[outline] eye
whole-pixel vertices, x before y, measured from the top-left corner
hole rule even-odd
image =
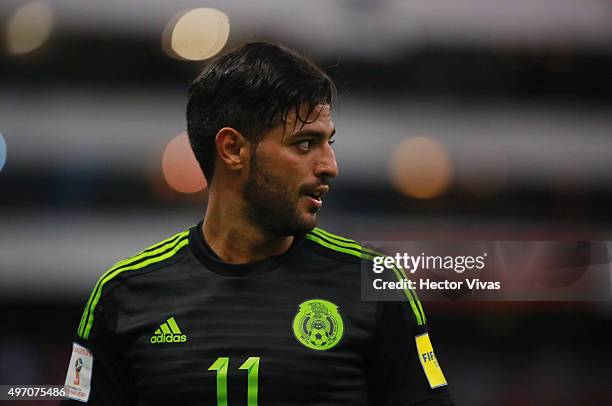
[[[335,139],[330,139],[328,142],[329,145],[333,145],[335,143]]]
[[[306,140],[299,142],[297,145],[298,149],[302,151],[309,151],[311,148],[312,141],[310,140]]]

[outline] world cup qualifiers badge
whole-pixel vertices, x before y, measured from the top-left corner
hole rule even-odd
[[[344,330],[343,322],[336,305],[328,301],[320,299],[313,299],[300,304],[298,312],[295,316],[293,322],[293,331],[296,338],[303,345],[314,350],[328,350],[336,346],[343,336]]]

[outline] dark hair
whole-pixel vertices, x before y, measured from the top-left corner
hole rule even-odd
[[[241,133],[255,148],[267,131],[280,124],[285,125],[288,113],[295,109],[299,120],[304,123],[318,104],[331,104],[335,101],[337,89],[331,79],[317,66],[311,61],[288,48],[266,42],[254,42],[235,49],[213,60],[194,81],[189,88],[187,108],[187,129],[191,146],[208,182],[212,181],[216,158],[215,136],[222,127],[231,127]],[[302,117],[299,110],[303,105],[308,107],[306,116]]]

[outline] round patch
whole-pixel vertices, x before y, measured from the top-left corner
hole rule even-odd
[[[300,343],[309,348],[316,350],[327,350],[332,348],[341,340],[344,330],[343,322],[336,305],[328,301],[320,299],[312,299],[300,304],[298,312],[294,318],[293,323],[293,331],[296,338]]]

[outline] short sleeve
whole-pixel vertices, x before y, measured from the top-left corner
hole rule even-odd
[[[418,322],[409,302],[405,301],[378,302],[376,337],[369,374],[372,386],[372,404],[379,406],[406,406],[410,405],[429,406],[445,406],[454,404],[451,398],[447,382],[434,352],[424,320]]]
[[[95,307],[95,319],[86,338],[82,337],[82,334],[77,334],[73,343],[65,384],[67,400],[62,401],[61,406],[74,405],[130,405],[136,403],[132,398],[135,393],[132,387],[129,371],[124,360],[120,347],[114,337],[113,329],[109,327],[109,316],[103,304]]]

